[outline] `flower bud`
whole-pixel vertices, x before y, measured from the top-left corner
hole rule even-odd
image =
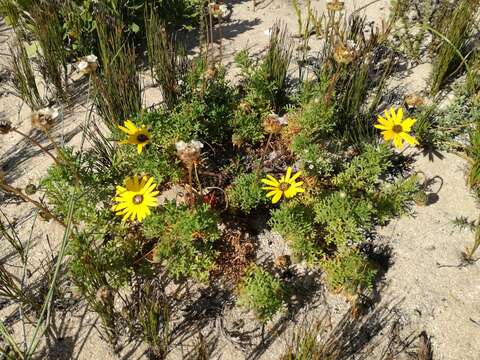
[[[25,193],[30,196],[35,194],[37,191],[37,187],[33,184],[29,183],[25,188]]]
[[[0,123],[0,133],[3,134],[8,134],[12,129],[12,125],[10,121],[6,120],[1,120]]]

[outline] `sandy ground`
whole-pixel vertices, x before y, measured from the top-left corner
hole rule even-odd
[[[375,309],[386,306],[393,315],[382,333],[387,333],[391,323],[400,324],[403,339],[425,330],[433,340],[435,359],[450,360],[477,360],[480,353],[480,287],[479,283],[480,265],[460,266],[460,252],[474,240],[470,232],[456,230],[451,223],[454,218],[463,215],[475,220],[478,213],[474,198],[465,185],[466,161],[452,154],[445,154],[432,160],[422,154],[417,154],[415,166],[431,177],[437,176],[443,183],[436,202],[426,207],[415,207],[413,216],[394,220],[386,227],[379,229],[383,243],[392,248],[392,265],[381,282],[380,300]],[[146,359],[145,347],[131,344],[118,355],[102,340],[97,329],[100,321],[81,304],[77,304],[67,318],[59,312],[56,325],[61,338],[49,344],[50,350],[44,356],[49,359]],[[236,51],[247,47],[255,54],[263,50],[268,40],[268,29],[278,20],[284,21],[292,31],[296,31],[296,19],[291,4],[285,1],[274,0],[262,2],[253,12],[252,2],[233,2],[231,19],[223,25],[225,53],[224,63],[229,66]],[[233,360],[246,358],[277,359],[291,330],[305,318],[313,321],[327,311],[335,318],[339,319],[349,306],[341,296],[326,295],[321,289],[317,298],[312,300],[308,306],[298,311],[298,316],[287,323],[286,328],[266,328],[281,333],[264,352],[257,349],[260,337],[257,330],[251,343],[247,345],[220,337],[212,358]],[[50,159],[25,142],[14,133],[0,138],[0,164],[11,184],[22,187],[41,178],[50,164]],[[31,269],[37,269],[45,258],[51,257],[62,236],[62,229],[54,224],[37,220],[32,238]],[[17,222],[17,229],[22,237],[26,240],[33,222],[31,206],[0,195],[1,209]],[[19,110],[21,101],[1,89],[0,111],[24,132],[30,133],[29,111],[25,106]],[[85,107],[77,106],[56,128],[55,134],[58,141],[78,146],[80,139],[78,126],[84,117]],[[410,89],[422,90],[428,75],[429,64],[424,64],[409,70],[409,75],[398,81]],[[388,0],[373,3],[365,10],[369,19],[377,21],[388,16]],[[225,315],[224,329],[232,329],[236,320],[250,316],[235,308]],[[2,260],[13,273],[19,274],[19,270],[12,265],[19,263],[0,243]],[[191,348],[187,345],[176,347],[170,356],[175,359],[184,358]],[[147,105],[158,102],[159,90],[149,88],[145,95]],[[370,1],[346,1],[347,10],[357,9]],[[0,40],[0,54],[7,53],[6,41],[9,33],[2,32]],[[13,305],[2,308],[0,315],[7,320],[13,312]],[[320,11],[325,7],[325,1],[312,1],[313,6]],[[304,274],[307,281],[319,281],[319,274]],[[11,321],[16,332],[20,334],[20,322]],[[0,58],[1,67],[5,64],[7,58],[3,54]],[[235,69],[230,69],[230,76],[234,79]],[[319,305],[327,303],[326,308]],[[265,234],[269,238],[275,235]],[[210,329],[217,329],[211,324]]]

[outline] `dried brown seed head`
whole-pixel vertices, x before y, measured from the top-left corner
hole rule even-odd
[[[96,300],[101,303],[105,305],[108,304],[113,304],[113,297],[114,299],[113,293],[111,289],[105,286],[98,288],[96,295]]]
[[[203,148],[203,144],[200,141],[193,140],[188,143],[181,141],[176,143],[177,155],[187,168],[191,168],[199,162],[201,154],[201,149]]]
[[[49,131],[54,124],[56,119],[58,118],[59,114],[58,110],[51,108],[45,108],[31,114],[31,123],[32,127],[45,132]]]
[[[6,120],[0,120],[0,133],[3,134],[8,134],[12,129],[12,124],[10,121]]]
[[[338,43],[334,50],[334,58],[338,63],[347,64],[351,63],[355,59],[356,53],[355,49],[349,47],[342,43]]]
[[[425,99],[419,95],[417,94],[410,94],[406,96],[405,96],[404,100],[407,107],[412,108],[416,108],[425,104]]]
[[[25,193],[30,196],[35,194],[37,191],[37,187],[33,184],[29,183],[25,188]]]
[[[291,257],[288,255],[282,255],[275,258],[274,263],[275,267],[276,267],[280,269],[284,269],[288,268],[291,264]]]
[[[278,134],[282,131],[283,126],[287,124],[285,117],[279,117],[276,113],[272,113],[265,118],[263,122],[264,131],[270,134]]]
[[[240,148],[243,144],[243,139],[240,135],[236,134],[233,134],[232,137],[232,143],[235,147]]]
[[[336,0],[332,0],[334,1],[327,2],[327,8],[329,11],[338,12],[344,10],[344,2],[343,2]]]

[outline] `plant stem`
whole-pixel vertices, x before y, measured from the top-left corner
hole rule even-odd
[[[264,158],[266,154],[266,152],[270,144],[273,135],[274,134],[270,133],[264,149],[263,149],[259,164],[257,167],[256,172],[257,176],[258,175],[260,170],[263,163]]]
[[[202,194],[202,187],[198,173],[197,169],[197,165],[195,164],[194,163],[194,168],[196,179],[198,183],[199,187],[199,192],[201,196]]]
[[[60,163],[58,159],[54,156],[44,147],[37,141],[28,135],[15,128],[12,128],[12,131],[15,132],[31,142],[41,149],[44,153],[51,157],[57,165],[60,165]]]
[[[23,200],[31,203],[35,206],[40,210],[45,213],[56,221],[63,226],[66,227],[66,225],[59,219],[53,214],[51,213],[49,209],[44,206],[39,202],[24,194],[23,194],[21,190],[13,187],[4,183],[0,183],[0,189],[1,189],[6,192],[9,193],[13,194],[19,197]]]

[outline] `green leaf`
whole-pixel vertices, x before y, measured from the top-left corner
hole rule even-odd
[[[139,24],[138,26],[136,23],[132,23],[130,26],[130,30],[134,33],[138,33],[140,30]]]
[[[25,47],[29,58],[34,57],[36,54],[40,52],[40,46],[38,42],[37,41],[33,41],[31,44],[27,43]]]

